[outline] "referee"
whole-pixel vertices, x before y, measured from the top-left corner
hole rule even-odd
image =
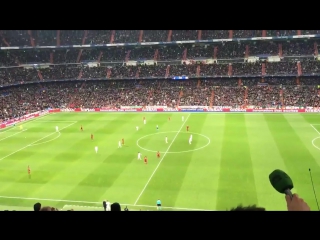
[[[159,198],[156,202],[158,212],[160,209],[161,211],[161,201]]]

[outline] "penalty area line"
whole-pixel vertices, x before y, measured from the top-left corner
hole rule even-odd
[[[147,182],[137,198],[134,204],[135,205],[136,205],[142,195],[147,187],[149,183],[158,169],[163,160],[169,151],[172,145],[179,134],[187,121],[191,114],[189,114],[178,131],[177,132],[172,141],[165,152],[164,153],[163,157],[161,159],[153,172]]]
[[[32,146],[44,139],[47,138],[52,135],[57,133],[58,132],[54,132],[40,139],[35,141],[30,144],[15,151],[1,158],[0,157],[0,161],[1,161],[6,158],[12,155],[25,149],[28,147]],[[76,123],[74,123],[67,125],[67,126],[60,129],[60,131],[75,124]]]
[[[16,123],[17,126],[22,125],[28,124],[29,123],[33,121],[37,121],[45,117],[51,115],[49,114],[44,114],[44,115],[31,119],[24,121],[23,121]],[[10,130],[14,127],[12,126],[8,126],[10,127],[5,127],[9,129],[4,130],[0,130],[0,134],[1,134]]]
[[[320,136],[320,132],[313,126],[316,125],[320,125],[318,124],[310,124],[310,125]]]
[[[0,139],[0,142],[4,140],[14,136],[23,132],[27,130],[26,128],[25,130],[23,130],[14,134],[8,136],[2,139]]]

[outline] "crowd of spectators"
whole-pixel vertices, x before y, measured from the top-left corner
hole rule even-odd
[[[50,61],[50,51],[45,49],[41,49],[43,50],[27,50],[29,51],[23,50],[16,50],[8,51],[9,54],[14,54],[12,55],[17,56],[18,63],[21,64],[43,63],[49,63]]]
[[[232,75],[244,75],[248,76],[253,75],[261,75],[262,73],[262,64],[258,62],[259,63],[233,63],[232,66],[232,71],[233,71]]]
[[[302,62],[301,63],[301,69],[303,75],[303,73],[314,74],[319,74],[320,72],[320,62],[318,61],[310,60],[308,59]]]
[[[201,65],[200,67],[200,71],[199,75],[200,77],[217,76],[227,76],[228,74],[229,64],[212,64],[208,65]]]
[[[290,36],[297,35],[297,30],[266,30],[267,37],[268,36],[279,36],[277,37],[284,36]]]
[[[198,30],[172,30],[171,41],[183,41],[194,40],[198,40]]]
[[[201,38],[202,40],[217,39],[225,39],[229,38],[229,30],[202,30]]]
[[[225,42],[227,43],[223,43],[217,46],[217,59],[225,59],[240,58],[244,58],[246,53],[246,49],[245,44],[236,42]]]
[[[300,86],[301,85],[297,86],[290,85],[292,86],[282,86],[283,92],[283,99],[284,105],[291,106],[313,106],[317,105],[317,102],[315,102],[318,98],[318,87],[316,86],[310,86],[306,85]]]
[[[0,68],[0,86],[10,85],[25,82],[38,81],[72,79],[124,79],[169,78],[180,76],[188,76],[189,78],[206,77],[233,76],[231,77],[239,76],[262,75],[262,63],[258,62],[254,63],[249,63],[239,62],[241,63],[223,64],[203,64],[199,65],[191,64],[169,64],[126,66],[125,64],[110,66],[106,65],[102,65],[95,67],[90,67],[80,64],[51,65],[50,67],[37,69],[33,68],[14,67],[6,68]],[[298,72],[297,62],[292,61],[286,62],[270,62],[265,63],[266,76],[292,75],[297,76]],[[302,75],[312,75],[320,73],[320,63],[315,60],[310,60],[301,62]]]
[[[170,65],[170,76],[181,76],[196,77],[197,66],[195,65]]]
[[[144,66],[146,65],[141,65],[139,71],[139,78],[147,78],[149,77],[154,78],[158,77],[159,78],[166,76],[166,71],[168,67],[165,65],[149,66],[151,65]]]
[[[31,46],[32,44],[31,39],[33,39],[35,46],[48,46],[57,45],[59,41],[61,45],[77,45],[82,44],[83,40],[85,44],[107,44],[111,42],[113,34],[114,43],[122,43],[137,42],[140,40],[143,42],[160,42],[167,41],[170,30],[142,30],[142,39],[140,39],[141,30],[63,30],[0,30],[0,37],[6,40],[1,42],[2,46],[7,46],[8,43],[11,46]],[[171,37],[171,41],[198,40],[198,34],[200,30],[172,30]],[[229,30],[201,30],[201,40],[216,39],[225,39],[229,38]],[[262,30],[233,30],[233,38],[239,38],[262,37]],[[298,30],[266,30],[266,36],[290,36],[298,34]],[[319,34],[320,30],[301,30],[301,34]]]
[[[139,41],[140,31],[141,30],[116,30],[115,33],[114,39],[114,43],[128,43],[132,42],[133,43],[137,43]]]
[[[262,35],[262,30],[233,30],[233,38],[246,38],[257,37],[261,37]]]
[[[32,36],[34,40],[36,46],[52,46],[57,45],[57,31],[49,30],[32,30]]]
[[[85,44],[109,44],[111,40],[111,36],[112,34],[111,30],[88,30],[88,33],[86,37]]]
[[[78,66],[74,65],[55,65],[52,67],[48,68],[44,68],[40,70],[43,80],[43,81],[48,80],[70,79],[75,79],[79,77],[80,71],[81,70]],[[12,69],[13,71],[15,70],[13,69]],[[39,78],[38,74],[37,75]]]
[[[94,62],[98,61],[100,54],[101,54],[101,50],[97,49],[83,49],[81,53],[81,57],[80,57],[79,61],[90,61]],[[78,53],[79,55],[79,51],[78,49]]]
[[[2,38],[3,43],[4,41],[3,40],[4,38],[7,44],[8,42],[9,46],[31,46],[31,40],[27,30],[1,30],[0,35],[1,39]]]
[[[84,36],[85,31],[83,30],[60,30],[60,44],[61,46],[68,45],[78,45],[82,44],[82,39],[83,41],[85,34]],[[49,31],[48,29],[47,31]]]
[[[39,77],[37,72],[36,69],[26,69],[22,67],[15,67],[13,68],[0,68],[0,86],[3,85],[22,84],[25,82],[32,81],[39,81]]]
[[[293,74],[298,75],[297,64],[297,63],[293,61],[290,61],[286,62],[271,62],[266,63],[266,75],[282,75]]]
[[[231,79],[197,80],[173,81],[175,80],[158,80],[106,81],[93,81],[53,82],[37,84],[20,85],[0,90],[0,119],[4,120],[24,115],[28,113],[51,108],[73,108],[77,107],[88,108],[115,107],[135,105],[138,106],[153,106],[157,105],[162,106],[175,107],[179,102],[179,106],[192,105],[208,106],[212,104],[216,106],[225,106],[240,107],[246,104],[261,107],[277,106],[283,104],[289,106],[320,106],[320,99],[318,96],[318,86],[320,78],[310,79],[312,78],[300,79],[301,85],[297,85],[296,79],[274,78],[263,80],[268,86],[260,86],[261,78],[243,80],[240,84],[238,79],[233,78]],[[212,91],[214,94],[214,100],[210,104]],[[281,91],[283,98],[281,100]]]
[[[214,47],[213,45],[201,46],[191,45],[187,45],[187,57],[188,59],[203,58],[213,58],[214,56]]]
[[[312,41],[293,41],[289,42],[283,42],[282,45],[282,50],[283,56],[293,56],[310,55],[314,54],[315,51],[314,46],[314,42]]]
[[[277,106],[281,104],[280,95],[280,90],[278,85],[274,86],[259,86],[255,85],[257,86],[250,86],[249,91],[248,89],[247,103],[248,105],[257,106],[259,109],[260,107],[264,108]]]
[[[142,59],[149,60],[153,60],[155,55],[156,49],[156,48],[151,46],[149,47],[135,48],[130,51],[129,59],[132,60],[144,60]]]
[[[19,64],[18,59],[16,54],[11,51],[0,51],[0,67],[17,66]]]
[[[279,48],[278,43],[274,42],[266,41],[268,42],[260,41],[256,41],[254,42],[250,42],[246,43],[249,47],[249,56],[264,55],[262,54],[273,55],[278,55],[279,53]]]
[[[144,30],[143,33],[143,37],[142,41],[145,42],[166,42],[168,38],[168,34],[169,34],[168,30]]]
[[[320,34],[320,30],[301,30],[301,32],[303,35],[316,34]]]

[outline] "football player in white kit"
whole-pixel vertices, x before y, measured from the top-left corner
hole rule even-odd
[[[121,142],[120,140],[118,143],[118,148],[121,148],[122,147]]]
[[[193,143],[192,142],[192,133],[189,138],[189,144]]]
[[[138,160],[142,160],[141,157],[141,153],[139,151],[138,153]]]
[[[95,152],[98,153],[98,148],[99,147],[95,146]]]
[[[166,145],[168,143],[168,139],[166,135],[165,140]]]
[[[136,128],[137,132],[139,129],[139,127],[137,125]]]
[[[59,132],[59,130],[58,126],[54,127],[56,128],[56,132]]]

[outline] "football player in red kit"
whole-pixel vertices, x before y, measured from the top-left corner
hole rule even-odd
[[[186,127],[187,131],[189,131],[189,126]]]
[[[31,177],[31,171],[29,165],[28,167],[28,172],[29,180]]]
[[[91,135],[91,139],[92,141],[94,137],[92,133]]]
[[[83,129],[82,124],[80,130],[83,131]]]
[[[157,154],[157,158],[160,158],[160,152],[158,150]]]
[[[148,160],[146,155],[144,158],[144,163],[147,164]]]

